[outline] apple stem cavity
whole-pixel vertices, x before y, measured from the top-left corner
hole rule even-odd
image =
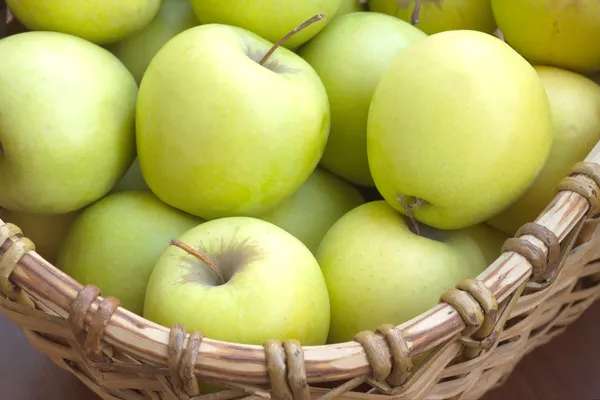
[[[169,245],[177,247],[183,250],[189,254],[199,259],[211,269],[217,276],[222,284],[225,284],[226,282],[223,276],[215,265],[205,256],[198,251],[186,244],[177,239],[172,239],[169,241]]]
[[[326,18],[328,14],[322,13],[323,14],[318,14],[309,19],[298,26],[291,31],[287,34],[271,47],[271,48],[262,58],[259,62],[260,65],[264,65],[264,64],[278,48],[282,45],[298,32],[302,30],[312,24]]]
[[[403,197],[404,196],[397,195],[397,199],[400,203],[405,211],[405,212],[407,216],[410,220],[413,226],[414,230],[415,233],[419,236],[421,236],[419,225],[415,217],[414,218],[413,208],[410,206],[408,206]]]
[[[499,27],[494,32],[494,36],[495,36],[504,42],[506,42],[503,34]]]
[[[422,0],[415,0],[415,5],[413,11],[411,15],[411,23],[412,25],[416,25],[420,23],[420,14],[422,2]]]

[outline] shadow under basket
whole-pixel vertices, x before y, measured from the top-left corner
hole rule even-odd
[[[323,346],[303,346],[297,341],[268,341],[262,346],[228,343],[207,338],[200,332],[187,332],[183,326],[165,327],[157,325],[120,307],[118,299],[101,296],[100,290],[92,285],[83,286],[50,264],[35,252],[34,245],[17,226],[0,220],[0,311],[22,328],[33,346],[78,378],[102,398],[108,400],[224,400],[237,398],[303,400],[311,398],[379,399],[478,399],[487,391],[504,382],[519,360],[533,349],[548,342],[578,318],[597,298],[600,291],[600,150],[599,143],[584,161],[575,165],[571,175],[560,181],[556,196],[536,220],[523,226],[516,235],[505,242],[502,255],[475,279],[465,280],[441,295],[438,306],[399,326],[383,325],[372,331],[359,332],[352,342]],[[220,386],[222,390],[201,394],[204,383]],[[3,25],[0,36],[7,33]]]

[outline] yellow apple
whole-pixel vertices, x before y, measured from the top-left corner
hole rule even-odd
[[[400,324],[435,306],[443,292],[454,287],[464,278],[474,278],[486,268],[487,264],[477,243],[466,231],[442,231],[420,225],[420,235],[416,234],[407,218],[395,211],[384,201],[375,201],[357,207],[338,220],[323,239],[316,256],[326,280],[331,306],[331,322],[328,343],[336,343],[352,340],[354,335],[365,329],[373,330],[381,324]]]
[[[600,35],[600,0],[492,0],[492,6],[495,19],[504,36],[505,40],[517,51],[534,64],[541,65],[550,65],[580,72],[591,72],[600,70],[600,46],[598,42]]]
[[[299,239],[314,253],[317,249],[322,239],[332,225],[347,212],[363,203],[365,199],[355,187],[323,169],[317,168],[299,190],[276,207],[268,212],[258,217],[263,220],[268,221],[284,229]]]
[[[415,15],[417,22],[416,27],[429,35],[448,30],[476,30],[488,33],[492,33],[496,27],[491,9],[490,0],[369,0],[368,5],[370,10],[395,16],[407,22],[411,22],[417,3],[421,4]]]
[[[404,213],[405,204],[420,222],[442,229],[459,229],[488,220],[520,197],[541,170],[549,154],[553,136],[549,103],[543,86],[534,68],[507,44],[492,35],[475,31],[462,30],[441,32],[423,39],[404,50],[384,73],[374,93],[369,112],[367,132],[367,148],[370,170],[377,188],[392,207]]]
[[[550,155],[541,172],[531,186],[518,200],[505,210],[489,220],[489,224],[510,235],[514,235],[523,224],[534,221],[557,193],[556,186],[562,178],[568,176],[573,165],[583,160],[600,139],[600,87],[590,79],[571,71],[548,66],[534,66],[537,72],[549,98],[552,114],[554,139]]]
[[[116,42],[138,31],[147,25],[157,14],[162,0],[21,0],[5,0],[17,19],[30,30],[51,31],[66,33],[83,38],[97,44],[106,44]]]
[[[80,211],[63,214],[44,215],[10,211],[7,209],[0,209],[0,216],[5,222],[9,222],[18,226],[26,237],[33,241],[35,245],[37,253],[41,255],[46,261],[55,264],[57,260],[58,253],[66,238],[72,225]]]

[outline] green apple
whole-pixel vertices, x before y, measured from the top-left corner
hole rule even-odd
[[[14,211],[41,214],[65,214],[82,208],[101,198],[122,178],[135,157],[135,110],[137,86],[130,73],[116,57],[106,50],[81,38],[57,32],[26,32],[0,39],[0,145],[0,206]]]
[[[357,207],[339,219],[326,235],[319,248],[316,256],[326,281],[331,305],[331,322],[328,343],[349,341],[362,330],[373,330],[383,323],[397,325],[405,322],[436,305],[442,292],[455,287],[463,278],[474,278],[488,266],[477,244],[469,234],[462,230],[452,231],[442,231],[421,225],[419,235],[412,229],[408,219],[395,211],[384,201],[375,201]]]
[[[495,19],[507,42],[533,64],[550,65],[580,72],[592,72],[600,70],[600,46],[597,41],[600,36],[600,2],[595,0],[560,1],[552,0],[492,0],[492,6]]]
[[[166,42],[179,33],[194,26],[198,25],[198,21],[193,11],[189,0],[163,0],[162,4],[157,16],[147,25],[140,31],[129,36],[107,48],[116,55],[131,72],[139,84],[148,65],[157,52]]]
[[[253,33],[237,27],[209,23],[186,30],[168,42],[150,63],[140,87],[137,106],[137,144],[140,167],[148,186],[161,200],[188,213],[209,219],[231,216],[256,216],[269,210],[294,193],[311,174],[321,158],[327,140],[330,124],[330,110],[326,90],[313,68],[298,55],[281,46],[261,66],[260,61],[273,45]]]
[[[150,22],[157,14],[162,0],[88,0],[84,1],[78,0],[5,0],[17,19],[30,30],[43,31],[54,31],[74,35],[98,44],[106,44],[118,41],[140,30]]]
[[[366,11],[366,5],[362,4],[360,0],[341,0],[340,6],[334,16],[334,17],[338,17],[346,14],[355,12]]]
[[[298,339],[305,345],[320,345],[325,343],[329,327],[330,309],[328,294],[324,279],[316,259],[306,246],[291,234],[271,223],[250,217],[229,217],[207,222],[178,236],[180,246],[169,246],[158,261],[153,271],[147,289],[143,317],[167,327],[182,323],[190,330],[201,330],[208,338],[240,343],[261,345],[267,339]]]
[[[468,227],[464,229],[473,239],[478,245],[486,261],[486,265],[491,265],[501,256],[504,243],[510,236],[485,223],[480,223]]]
[[[297,51],[318,73],[326,88],[331,108],[331,128],[329,138],[321,161],[321,165],[352,183],[368,186],[374,186],[367,159],[366,140],[366,132],[368,112],[373,93],[382,75],[399,53],[415,42],[427,36],[420,30],[401,20],[384,14],[369,12],[358,12],[336,18],[316,37]]]
[[[146,287],[154,265],[168,246],[169,240],[202,223],[201,219],[188,215],[165,204],[148,191],[129,191],[109,195],[82,211],[73,224],[59,254],[57,267],[82,284],[94,284],[101,288],[103,295],[117,297],[123,307],[137,314],[142,315]]]
[[[142,174],[140,167],[137,156],[130,167],[126,173],[116,186],[110,192],[117,192],[131,190],[149,190],[147,185]]]
[[[491,33],[495,30],[496,26],[489,0],[369,0],[368,7],[372,11],[393,15],[407,22],[414,19],[418,20],[416,26],[424,32],[430,35],[444,31],[455,30],[474,30]],[[415,7],[420,4],[416,12]]]
[[[272,210],[258,217],[263,220],[268,221],[284,229],[302,241],[311,252],[315,253],[322,239],[332,225],[347,212],[363,203],[364,199],[360,192],[353,186],[325,170],[317,168],[299,190]]]
[[[216,23],[236,26],[252,32],[268,41],[277,42],[301,23],[318,14],[328,14],[326,19],[303,30],[285,43],[287,48],[295,48],[306,42],[317,34],[335,14],[340,5],[341,0],[304,0],[300,1],[278,0],[191,0],[194,12],[201,23]]]
[[[80,212],[73,212],[65,214],[42,215],[18,212],[14,212],[7,209],[0,209],[0,218],[6,222],[12,223],[18,226],[26,237],[33,241],[37,253],[50,263],[55,264],[57,260],[57,255],[67,236],[71,226]]]
[[[553,130],[554,138],[550,155],[543,169],[529,189],[515,203],[488,221],[490,224],[510,235],[514,235],[521,226],[528,222],[533,222],[549,203],[557,193],[556,189],[557,185],[562,178],[568,176],[573,166],[584,159],[600,139],[600,87],[594,82],[588,78],[571,71],[548,66],[534,66],[537,72],[549,98],[553,121]]]
[[[552,124],[549,101],[535,69],[508,45],[494,36],[479,31],[444,31],[426,38],[403,51],[383,75],[374,94],[368,118],[367,147],[370,170],[378,189],[391,206],[404,213],[405,206],[421,222],[439,229],[459,229],[485,221],[505,208],[522,195],[544,166],[552,143]]]

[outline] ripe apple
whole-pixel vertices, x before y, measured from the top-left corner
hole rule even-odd
[[[326,20],[312,25],[298,33],[284,44],[285,47],[292,49],[301,45],[316,35],[334,15],[339,7],[341,0],[304,0],[300,1],[278,0],[236,0],[232,1],[214,0],[190,0],[198,20],[204,24],[216,23],[236,26],[252,32],[261,37],[271,42],[276,42],[301,23],[317,14],[328,14]]]
[[[188,215],[165,204],[148,191],[128,191],[109,195],[82,211],[73,224],[64,244],[60,250],[57,267],[82,284],[94,284],[102,289],[103,294],[118,297],[123,307],[142,316],[146,286],[155,263],[166,249],[170,239],[202,223],[201,219]]]
[[[338,17],[350,13],[357,12],[366,11],[366,5],[362,4],[360,0],[341,0],[340,6],[334,16],[334,17]]]
[[[54,31],[74,35],[98,44],[106,44],[118,41],[140,30],[152,20],[158,12],[162,0],[88,0],[84,1],[78,0],[5,0],[17,19],[30,30],[43,31]]]
[[[373,93],[382,75],[396,57],[400,53],[411,44],[427,36],[423,32],[407,23],[391,16],[373,12],[360,12],[338,17],[333,21],[316,37],[297,51],[318,73],[326,88],[331,108],[331,127],[328,141],[321,161],[321,165],[352,183],[368,186],[374,186],[367,159],[366,140],[366,132],[368,112]]]
[[[323,237],[332,225],[347,212],[363,203],[364,199],[360,192],[353,186],[325,170],[317,168],[300,189],[272,210],[258,217],[263,220],[268,221],[286,230],[305,244],[311,252],[315,253]]]
[[[562,178],[568,176],[574,164],[584,159],[600,139],[600,87],[594,82],[588,78],[571,71],[548,66],[534,66],[537,72],[549,98],[553,121],[553,143],[549,158],[541,172],[526,192],[516,202],[496,216],[489,220],[489,224],[510,235],[514,235],[519,228],[526,223],[534,221],[556,194],[556,186]]]
[[[41,214],[65,214],[82,208],[104,196],[123,176],[135,158],[135,110],[137,86],[130,73],[116,57],[106,50],[81,38],[57,32],[26,32],[0,39],[0,154],[0,206],[14,211]]]
[[[207,222],[180,235],[177,246],[170,246],[159,259],[153,271],[147,288],[144,317],[169,328],[178,323],[183,324],[190,330],[200,330],[210,338],[240,343],[261,345],[266,339],[298,339],[305,345],[319,345],[325,343],[329,326],[330,308],[326,285],[315,257],[300,241],[284,230],[271,223],[250,217],[229,217]]]
[[[485,221],[505,208],[523,194],[542,168],[548,156],[552,141],[552,124],[548,99],[535,69],[508,45],[494,36],[476,31],[447,31],[430,36],[409,47],[401,53],[383,75],[373,96],[368,119],[367,146],[370,169],[378,190],[393,208],[405,213],[405,207],[421,222],[440,229],[459,229]]]
[[[493,13],[506,41],[533,64],[550,65],[580,72],[592,72],[600,70],[600,47],[597,40],[600,35],[600,2],[595,0],[560,1],[551,0],[492,0]]]
[[[330,110],[326,91],[317,74],[307,62],[290,50],[280,47],[261,66],[260,61],[273,45],[253,33],[237,27],[209,23],[189,29],[170,40],[157,54],[149,66],[140,87],[137,111],[137,142],[140,167],[150,189],[166,203],[194,215],[209,219],[231,216],[257,216],[269,210],[294,193],[310,175],[318,164],[327,140],[330,123]]]
[[[495,30],[496,26],[489,0],[369,0],[368,5],[371,11],[393,15],[407,22],[417,21],[416,26],[424,32],[430,35],[443,31],[456,30],[474,30],[491,33]]]
[[[0,209],[0,218],[6,222],[12,223],[18,226],[23,232],[24,236],[32,240],[35,245],[37,253],[47,261],[52,264],[56,263],[58,253],[66,238],[70,228],[80,212],[73,212],[65,214],[41,215],[18,212],[14,212],[7,209]]]
[[[359,206],[349,212],[336,222],[323,239],[316,256],[326,281],[331,305],[331,322],[328,343],[336,343],[352,340],[354,335],[365,329],[372,330],[385,323],[398,325],[437,305],[440,296],[445,290],[453,288],[464,278],[474,278],[488,266],[477,244],[469,234],[462,230],[452,231],[443,231],[420,225],[420,234],[416,234],[405,217],[395,211],[384,201],[376,201]]]
[[[485,223],[479,223],[465,228],[465,232],[470,235],[477,244],[482,252],[487,266],[491,265],[493,263],[500,257],[504,243],[510,236]]]
[[[114,193],[122,191],[131,190],[149,190],[149,189],[142,174],[140,167],[137,156],[130,167],[126,173],[116,186],[110,191]]]
[[[179,33],[194,26],[198,25],[198,21],[193,11],[189,0],[163,0],[161,7],[156,17],[140,31],[129,36],[115,44],[108,47],[111,52],[116,55],[131,72],[139,85],[149,63],[156,53],[166,42]]]

